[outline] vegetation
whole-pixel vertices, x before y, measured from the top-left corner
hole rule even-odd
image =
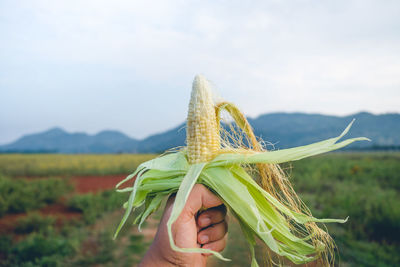
[[[149,245],[150,240],[136,231],[136,227],[126,227],[116,243],[111,239],[123,211],[119,208],[126,199],[126,194],[115,194],[113,190],[94,194],[77,195],[69,189],[67,180],[55,178],[25,179],[15,179],[11,174],[8,178],[0,176],[0,209],[4,208],[2,220],[6,219],[8,214],[17,212],[12,206],[20,206],[19,212],[31,211],[28,215],[16,221],[14,230],[0,234],[0,266],[131,266],[138,262]],[[327,224],[328,230],[333,237],[340,253],[337,262],[344,266],[400,266],[400,204],[400,153],[332,153],[327,155],[301,160],[284,166],[285,171],[290,175],[296,191],[311,209],[316,217],[344,218],[350,216],[346,224]],[[247,242],[243,241],[239,225],[231,218],[229,225],[229,237],[228,246],[222,255],[233,260],[237,266],[248,266],[250,258]],[[66,200],[66,205],[82,214],[80,221],[63,221],[62,225],[58,225],[54,217],[43,216],[38,210],[49,203],[60,202],[60,197]],[[232,262],[211,261],[209,266],[231,266]],[[259,245],[256,251],[259,263],[262,263],[264,250]],[[99,156],[115,162],[122,155],[104,155]],[[40,165],[40,160],[46,158],[49,163],[52,155],[40,155],[36,163]],[[27,157],[31,161],[32,155],[19,155],[22,167]],[[16,155],[0,155],[0,166],[5,166],[4,159]],[[154,229],[156,224],[148,223],[144,229]],[[157,222],[161,212],[152,217]],[[45,177],[46,167],[42,164],[42,172]],[[61,155],[54,155],[53,161],[57,161]],[[72,169],[74,167],[65,165],[64,169]],[[84,174],[95,175],[86,170]],[[75,171],[76,175],[82,175],[79,171]],[[50,163],[51,169],[56,164]],[[32,169],[39,168],[32,165]],[[0,172],[5,172],[1,167]],[[12,202],[21,203],[16,205]]]
[[[82,212],[84,221],[89,224],[93,223],[106,212],[112,211],[121,207],[122,203],[126,200],[126,195],[112,191],[104,191],[104,192],[93,194],[76,195],[69,199],[68,206],[70,209]]]
[[[139,164],[147,160],[154,158],[155,154],[129,154],[107,155],[89,155],[83,154],[79,155],[65,154],[0,154],[0,173],[9,176],[18,177],[23,176],[27,177],[34,176],[60,176],[83,175],[101,175],[124,174],[133,172]]]
[[[10,265],[35,266],[62,266],[61,262],[64,257],[72,255],[77,250],[69,239],[62,236],[54,235],[46,235],[39,233],[33,233],[24,240],[15,244],[12,249],[8,261]]]
[[[400,255],[394,251],[400,251],[400,161],[400,154],[388,154],[378,153],[350,154],[332,154],[293,163],[292,177],[296,188],[317,217],[325,217],[344,218],[349,216],[348,223],[340,225],[328,225],[328,229],[333,235],[339,248],[341,260],[357,266],[395,266],[400,264]]]
[[[25,212],[43,207],[47,204],[53,203],[62,195],[71,189],[71,186],[66,181],[59,178],[54,178],[42,179],[31,181],[19,179],[17,180],[4,177],[0,175],[0,217],[7,213],[14,213]]]
[[[0,266],[84,266],[109,263],[115,262],[117,253],[124,253],[124,262],[116,266],[130,265],[140,259],[146,248],[146,242],[141,242],[143,237],[139,235],[140,239],[129,238],[120,248],[118,243],[113,241],[111,233],[115,230],[114,226],[121,215],[110,215],[122,206],[125,195],[116,193],[113,189],[97,193],[79,194],[72,191],[73,187],[67,177],[74,175],[80,176],[91,175],[105,175],[127,173],[133,169],[141,162],[155,155],[38,155],[7,154],[0,156],[0,220],[9,220],[9,215],[18,214],[18,219],[13,223],[15,227],[10,231],[0,231]],[[45,216],[40,212],[41,208],[55,203],[59,203],[66,206],[67,211],[83,214],[77,219],[66,219],[65,217]],[[99,223],[104,224],[104,227],[92,228]],[[139,247],[138,251],[130,251],[130,247]],[[27,212],[26,217],[21,215]]]
[[[0,266],[84,266],[116,262],[116,254],[120,253],[119,248],[124,254],[124,264],[131,265],[139,260],[145,251],[148,244],[144,242],[142,236],[128,234],[129,240],[120,248],[118,242],[112,241],[112,234],[114,227],[121,215],[112,215],[113,211],[121,207],[123,194],[118,194],[112,190],[95,194],[71,195],[67,203],[72,211],[78,211],[82,213],[82,221],[64,221],[61,226],[56,225],[56,219],[52,216],[44,216],[37,212],[32,212],[17,220],[13,233],[0,236]],[[14,241],[17,235],[25,236],[18,241]],[[99,224],[105,226],[93,228],[94,224]],[[33,197],[30,201],[36,201]],[[124,266],[122,264],[116,266]]]
[[[55,218],[51,216],[43,216],[36,212],[32,212],[34,213],[30,213],[25,217],[20,218],[17,222],[15,229],[14,228],[15,233],[22,234],[28,234],[34,232],[42,233],[51,232],[53,228],[52,228],[55,222]]]

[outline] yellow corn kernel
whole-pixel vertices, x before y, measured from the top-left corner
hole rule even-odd
[[[187,139],[188,159],[190,164],[209,161],[213,158],[220,147],[219,132],[219,128],[217,124],[215,109],[209,83],[203,76],[199,75],[194,78],[188,112],[186,133],[187,135]]]

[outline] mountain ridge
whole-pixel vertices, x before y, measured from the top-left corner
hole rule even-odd
[[[364,136],[370,138],[372,142],[363,142],[351,146],[355,148],[378,147],[400,147],[400,114],[396,113],[374,114],[366,112],[361,112],[345,116],[324,115],[315,113],[288,112],[275,112],[260,115],[254,118],[248,117],[249,122],[254,129],[256,135],[273,144],[275,148],[285,148],[307,144],[336,136],[355,118],[356,122],[346,137]],[[142,139],[136,139],[116,130],[104,130],[92,135],[82,132],[69,133],[60,127],[53,127],[43,132],[25,135],[14,142],[0,146],[0,153],[32,153],[36,152],[57,153],[159,153],[174,147],[185,145],[186,136],[185,123],[181,123],[180,125],[160,133],[154,134]]]

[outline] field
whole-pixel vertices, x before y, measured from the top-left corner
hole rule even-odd
[[[135,266],[140,260],[150,243],[155,232],[161,211],[153,215],[140,234],[135,227],[125,227],[117,240],[113,241],[111,237],[122,215],[121,204],[127,200],[127,194],[113,192],[114,184],[131,172],[142,162],[156,155],[56,155],[50,154],[30,155],[0,155],[0,266]],[[349,221],[345,224],[327,224],[328,231],[333,235],[339,250],[337,261],[342,266],[400,266],[400,153],[332,153],[327,155],[315,157],[284,165],[285,170],[289,173],[296,190],[317,217],[344,218],[349,216]],[[224,263],[214,259],[210,260],[209,266],[249,266],[249,253],[236,222],[232,219],[229,224],[229,238],[228,245],[224,253],[232,262]],[[263,248],[258,248],[260,264],[263,260]]]

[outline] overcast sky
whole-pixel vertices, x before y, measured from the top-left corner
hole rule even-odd
[[[174,127],[185,120],[193,76],[198,73],[204,74],[224,99],[234,102],[248,115],[253,117],[267,112],[294,111],[340,115],[346,115],[361,111],[377,113],[400,112],[400,1],[337,0],[327,1],[195,1],[73,0],[59,1],[29,0],[23,1],[1,0],[0,8],[0,144],[13,141],[24,134],[42,131],[57,125],[71,132],[86,132],[92,134],[104,129],[120,130],[132,137],[139,138]]]

